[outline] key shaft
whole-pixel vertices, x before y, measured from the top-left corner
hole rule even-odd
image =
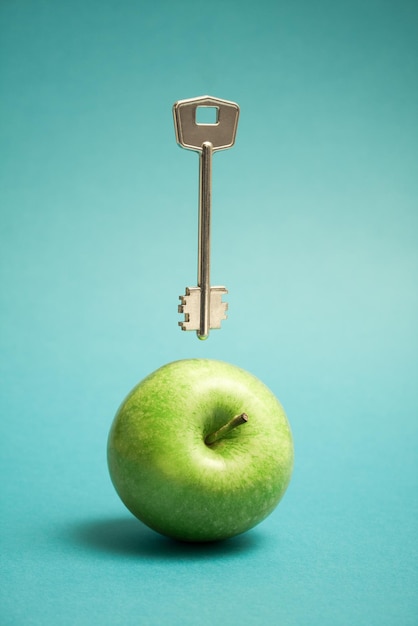
[[[213,147],[211,142],[205,141],[202,145],[202,149],[199,160],[199,226],[198,249],[198,285],[201,291],[200,326],[198,333],[199,338],[204,339],[209,335],[210,323],[210,257],[211,235],[211,210],[212,188],[212,165]]]

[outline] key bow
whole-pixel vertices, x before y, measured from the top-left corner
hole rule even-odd
[[[209,96],[203,96],[195,98],[182,100],[174,103],[173,110],[177,143],[184,148],[201,152],[204,141],[210,141],[213,151],[227,149],[234,146],[239,116],[239,106],[233,102]],[[200,107],[217,109],[216,123],[200,123],[196,122],[197,110]]]

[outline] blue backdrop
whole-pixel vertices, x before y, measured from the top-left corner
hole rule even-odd
[[[6,626],[144,625],[279,624],[285,626],[408,626],[417,624],[417,407],[417,311],[418,8],[415,1],[363,0],[157,1],[125,0],[4,0],[1,4],[1,329],[2,623]],[[252,532],[220,545],[193,548],[172,543],[142,526],[124,508],[109,482],[105,454],[107,434],[117,406],[135,383],[164,363],[189,356],[224,359],[251,371],[273,389],[287,411],[295,437],[296,461],[292,484],[276,512]],[[228,287],[229,319],[204,343],[178,329],[177,297],[196,281],[198,156],[176,146],[171,109],[174,101],[206,94],[239,102],[241,115],[235,148],[214,155],[212,282]]]

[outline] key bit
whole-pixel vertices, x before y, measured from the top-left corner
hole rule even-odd
[[[181,303],[178,308],[178,312],[185,315],[185,320],[178,323],[183,330],[193,330],[200,331],[201,290],[199,287],[186,287],[186,295],[179,297]],[[228,292],[225,287],[218,286],[210,288],[210,329],[221,329],[221,321],[227,319],[226,312],[228,308],[228,304],[222,301],[222,296]]]
[[[215,151],[227,149],[234,145],[239,115],[239,107],[236,103],[207,96],[184,100],[176,102],[173,107],[174,123],[177,143],[182,147],[199,153],[199,222],[198,245],[198,287],[187,287],[185,295],[180,297],[181,304],[178,309],[186,318],[178,324],[182,330],[195,330],[199,339],[207,339],[210,329],[220,328],[222,320],[226,319],[227,304],[222,301],[222,296],[228,292],[224,286],[210,287],[210,244],[211,210],[212,156]],[[197,112],[201,109],[212,109],[215,113],[215,121],[211,123],[198,123]]]

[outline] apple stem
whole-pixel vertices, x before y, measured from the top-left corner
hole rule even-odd
[[[205,442],[208,446],[212,444],[223,437],[229,432],[233,429],[240,425],[245,423],[248,421],[248,417],[246,413],[241,414],[236,416],[229,421],[229,422],[213,433],[208,435],[205,440]]]

